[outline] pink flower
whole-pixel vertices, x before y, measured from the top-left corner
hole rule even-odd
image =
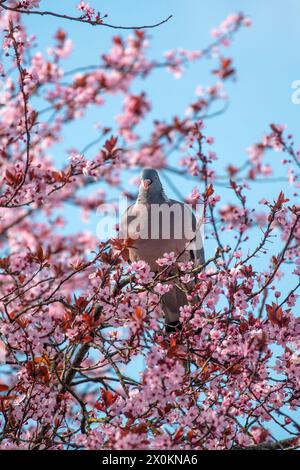
[[[181,282],[185,284],[187,284],[192,281],[192,278],[190,274],[185,274],[185,275],[180,277]]]
[[[70,39],[66,39],[63,43],[58,46],[51,48],[48,49],[48,54],[57,58],[67,58],[71,53],[73,49],[73,43]]]
[[[133,262],[128,270],[129,273],[133,273],[138,283],[143,284],[147,284],[151,282],[154,276],[154,274],[150,269],[149,265],[145,262],[141,260],[142,261]]]
[[[172,289],[172,286],[167,284],[165,284],[159,283],[155,285],[154,290],[157,293],[161,295],[162,295],[168,292]]]
[[[287,303],[289,307],[293,307],[296,303],[296,301],[298,297],[298,295],[296,295],[293,293],[291,293],[288,298]]]
[[[81,11],[90,19],[94,15],[95,11],[94,9],[90,7],[89,3],[84,2],[86,1],[81,0],[79,4],[77,5],[77,9]]]
[[[192,261],[188,261],[186,262],[179,262],[178,265],[180,269],[180,270],[184,272],[185,271],[191,270],[193,267],[193,263]]]
[[[210,31],[212,32],[210,33],[212,37],[216,38],[220,36],[221,34],[220,30],[216,28],[214,28]]]
[[[211,206],[215,206],[217,202],[218,202],[222,199],[221,198],[219,195],[215,194],[214,194],[208,198],[207,201],[210,205]]]
[[[4,343],[1,340],[0,343],[0,364],[4,362],[5,362],[6,357],[7,353],[6,347]]]
[[[243,25],[247,27],[253,26],[252,25],[252,21],[250,17],[245,17],[243,20]]]
[[[163,258],[160,258],[156,260],[156,262],[159,266],[163,267],[164,266],[170,266],[176,262],[176,256],[174,252],[169,252],[171,253],[164,253]]]
[[[193,188],[192,192],[187,196],[186,201],[191,204],[198,202],[200,198],[200,194],[198,188],[196,187],[194,188]]]
[[[16,4],[20,7],[26,9],[31,9],[35,7],[37,7],[36,8],[40,6],[40,0],[22,0],[16,1],[18,0],[13,0],[13,5],[16,6]]]

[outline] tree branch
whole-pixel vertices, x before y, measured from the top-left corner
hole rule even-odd
[[[169,21],[174,15],[171,15],[155,24],[139,26],[128,26],[114,25],[104,22],[100,19],[92,20],[86,19],[83,17],[75,17],[54,12],[50,11],[41,11],[21,9],[14,7],[10,7],[4,4],[5,3],[0,3],[1,7],[6,10],[16,12],[22,14],[33,15],[46,16],[50,16],[72,21],[80,22],[83,23],[87,23],[93,26],[103,26],[114,29],[131,30],[152,29],[157,27]]]
[[[279,441],[271,442],[267,442],[242,448],[238,448],[235,450],[247,450],[245,451],[252,450],[291,450],[300,447],[300,443],[299,440],[300,434],[298,437],[294,438],[290,438]]]

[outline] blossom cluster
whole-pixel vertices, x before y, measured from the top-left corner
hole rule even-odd
[[[1,182],[0,207],[0,449],[236,449],[277,443],[271,424],[276,423],[287,438],[290,447],[299,445],[299,427],[296,414],[300,404],[300,321],[298,316],[300,277],[300,210],[298,198],[300,154],[283,124],[272,124],[260,141],[248,147],[244,164],[232,161],[223,172],[214,149],[215,137],[208,130],[206,119],[227,109],[226,81],[237,74],[228,48],[241,27],[250,25],[250,19],[243,14],[231,14],[213,32],[213,42],[206,47],[191,51],[175,49],[166,53],[161,60],[148,59],[149,37],[143,30],[113,37],[111,48],[93,65],[66,72],[64,61],[72,52],[72,41],[61,26],[46,53],[35,50],[35,38],[26,31],[19,9],[39,8],[39,1],[24,0],[12,5],[13,10],[1,9],[0,20],[4,30],[3,47],[6,59],[1,70],[4,85],[1,90],[0,125],[1,140],[0,149]],[[183,184],[171,186],[177,194],[195,207],[202,203],[206,254],[205,264],[198,265],[192,260],[182,260],[178,252],[163,253],[153,269],[142,259],[128,264],[128,250],[133,240],[97,239],[80,221],[72,234],[68,229],[70,207],[83,210],[85,218],[120,194],[136,200],[136,185],[129,185],[132,169],[146,166],[160,169],[167,182],[175,175]],[[195,96],[182,112],[164,119],[158,116],[151,122],[149,112],[156,112],[146,85],[157,68],[169,71],[179,79],[187,66],[204,58],[212,62],[211,85],[197,85]],[[58,164],[56,152],[66,127],[84,118],[89,108],[103,109],[116,94],[121,106],[112,122],[95,123],[96,137],[83,148],[67,148]],[[186,305],[180,307],[180,328],[167,334],[161,310],[162,297],[172,290],[175,284],[186,295]],[[278,170],[269,156],[281,166],[282,190],[255,203],[249,197],[249,191],[255,192],[255,185],[263,180],[266,184]],[[93,7],[81,0],[77,6],[85,22],[101,22]],[[141,370],[136,371],[137,363],[143,363]],[[192,192],[185,191],[187,181]]]

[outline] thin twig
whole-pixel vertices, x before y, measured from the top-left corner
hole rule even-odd
[[[90,24],[90,25],[94,26],[102,26],[114,29],[128,30],[132,30],[151,29],[158,27],[167,22],[174,16],[170,15],[166,18],[154,24],[139,26],[130,26],[114,25],[107,23],[103,22],[100,20],[92,20],[86,19],[82,17],[75,17],[54,12],[50,11],[25,10],[14,7],[10,7],[1,2],[0,6],[4,9],[9,11],[13,11],[22,14],[33,15],[46,16],[50,16],[67,20]]]

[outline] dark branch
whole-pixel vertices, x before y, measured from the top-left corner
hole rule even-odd
[[[299,440],[299,436],[295,438],[290,438],[279,441],[271,442],[267,442],[242,448],[238,448],[235,450],[247,450],[245,451],[252,450],[289,450],[295,449],[300,446]]]
[[[87,23],[93,26],[103,26],[114,29],[131,30],[150,29],[155,28],[167,22],[171,19],[173,15],[170,15],[166,18],[157,23],[149,25],[137,26],[128,26],[114,25],[107,23],[101,21],[103,20],[90,20],[83,17],[75,17],[54,12],[50,11],[42,11],[21,9],[14,7],[10,7],[4,4],[5,3],[0,3],[0,6],[4,9],[9,11],[13,11],[22,14],[33,15],[46,16],[50,16],[83,23]]]

